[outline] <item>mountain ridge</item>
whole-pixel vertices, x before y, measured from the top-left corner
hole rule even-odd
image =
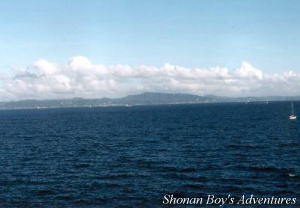
[[[153,105],[176,104],[186,104],[209,103],[215,103],[238,102],[260,102],[279,101],[300,100],[300,96],[267,96],[257,97],[253,96],[249,97],[232,97],[209,95],[202,96],[182,93],[170,93],[148,92],[139,94],[131,95],[119,98],[90,98],[92,99],[77,97],[66,99],[55,99],[43,100],[29,99],[16,101],[0,102],[0,109],[7,109],[44,108],[74,107],[94,107],[117,106],[123,106],[146,105]]]

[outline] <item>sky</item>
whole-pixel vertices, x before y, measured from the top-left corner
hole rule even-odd
[[[298,56],[300,49],[300,2],[296,0],[185,0],[110,0],[106,1],[100,0],[57,0],[47,1],[29,0],[25,1],[3,0],[0,4],[0,100],[61,98],[78,97],[116,97],[148,91],[171,92],[181,92],[201,95],[210,94],[230,96],[298,95],[300,76],[300,60]]]

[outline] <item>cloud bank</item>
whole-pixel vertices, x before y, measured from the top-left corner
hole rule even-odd
[[[167,64],[160,67],[148,66],[144,65],[138,66],[118,65],[106,66],[92,63],[85,57],[81,56],[71,57],[67,64],[63,64],[53,63],[42,59],[37,61],[25,68],[14,69],[10,73],[1,75],[0,88],[1,101],[28,99],[48,99],[82,97],[87,98],[118,97],[146,92],[189,93],[199,95],[211,94],[225,96],[253,96],[276,95],[299,95],[300,83],[300,74],[291,71],[278,74],[265,74],[247,62],[243,62],[238,69],[230,69],[223,67],[201,68],[189,68]]]

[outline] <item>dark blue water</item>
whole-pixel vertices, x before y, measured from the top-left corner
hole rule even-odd
[[[206,196],[208,194],[225,195],[230,194],[237,196],[253,194],[259,196],[296,197],[300,201],[300,120],[289,121],[290,103],[283,102],[267,104],[215,104],[125,107],[56,109],[0,111],[0,207],[162,207],[163,196],[168,193],[180,197]],[[295,103],[295,109],[300,111],[300,103]]]

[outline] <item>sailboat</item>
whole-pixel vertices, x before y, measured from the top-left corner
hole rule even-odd
[[[290,120],[294,120],[298,117],[295,115],[294,114],[294,105],[292,101],[291,103],[291,115],[289,117]]]

